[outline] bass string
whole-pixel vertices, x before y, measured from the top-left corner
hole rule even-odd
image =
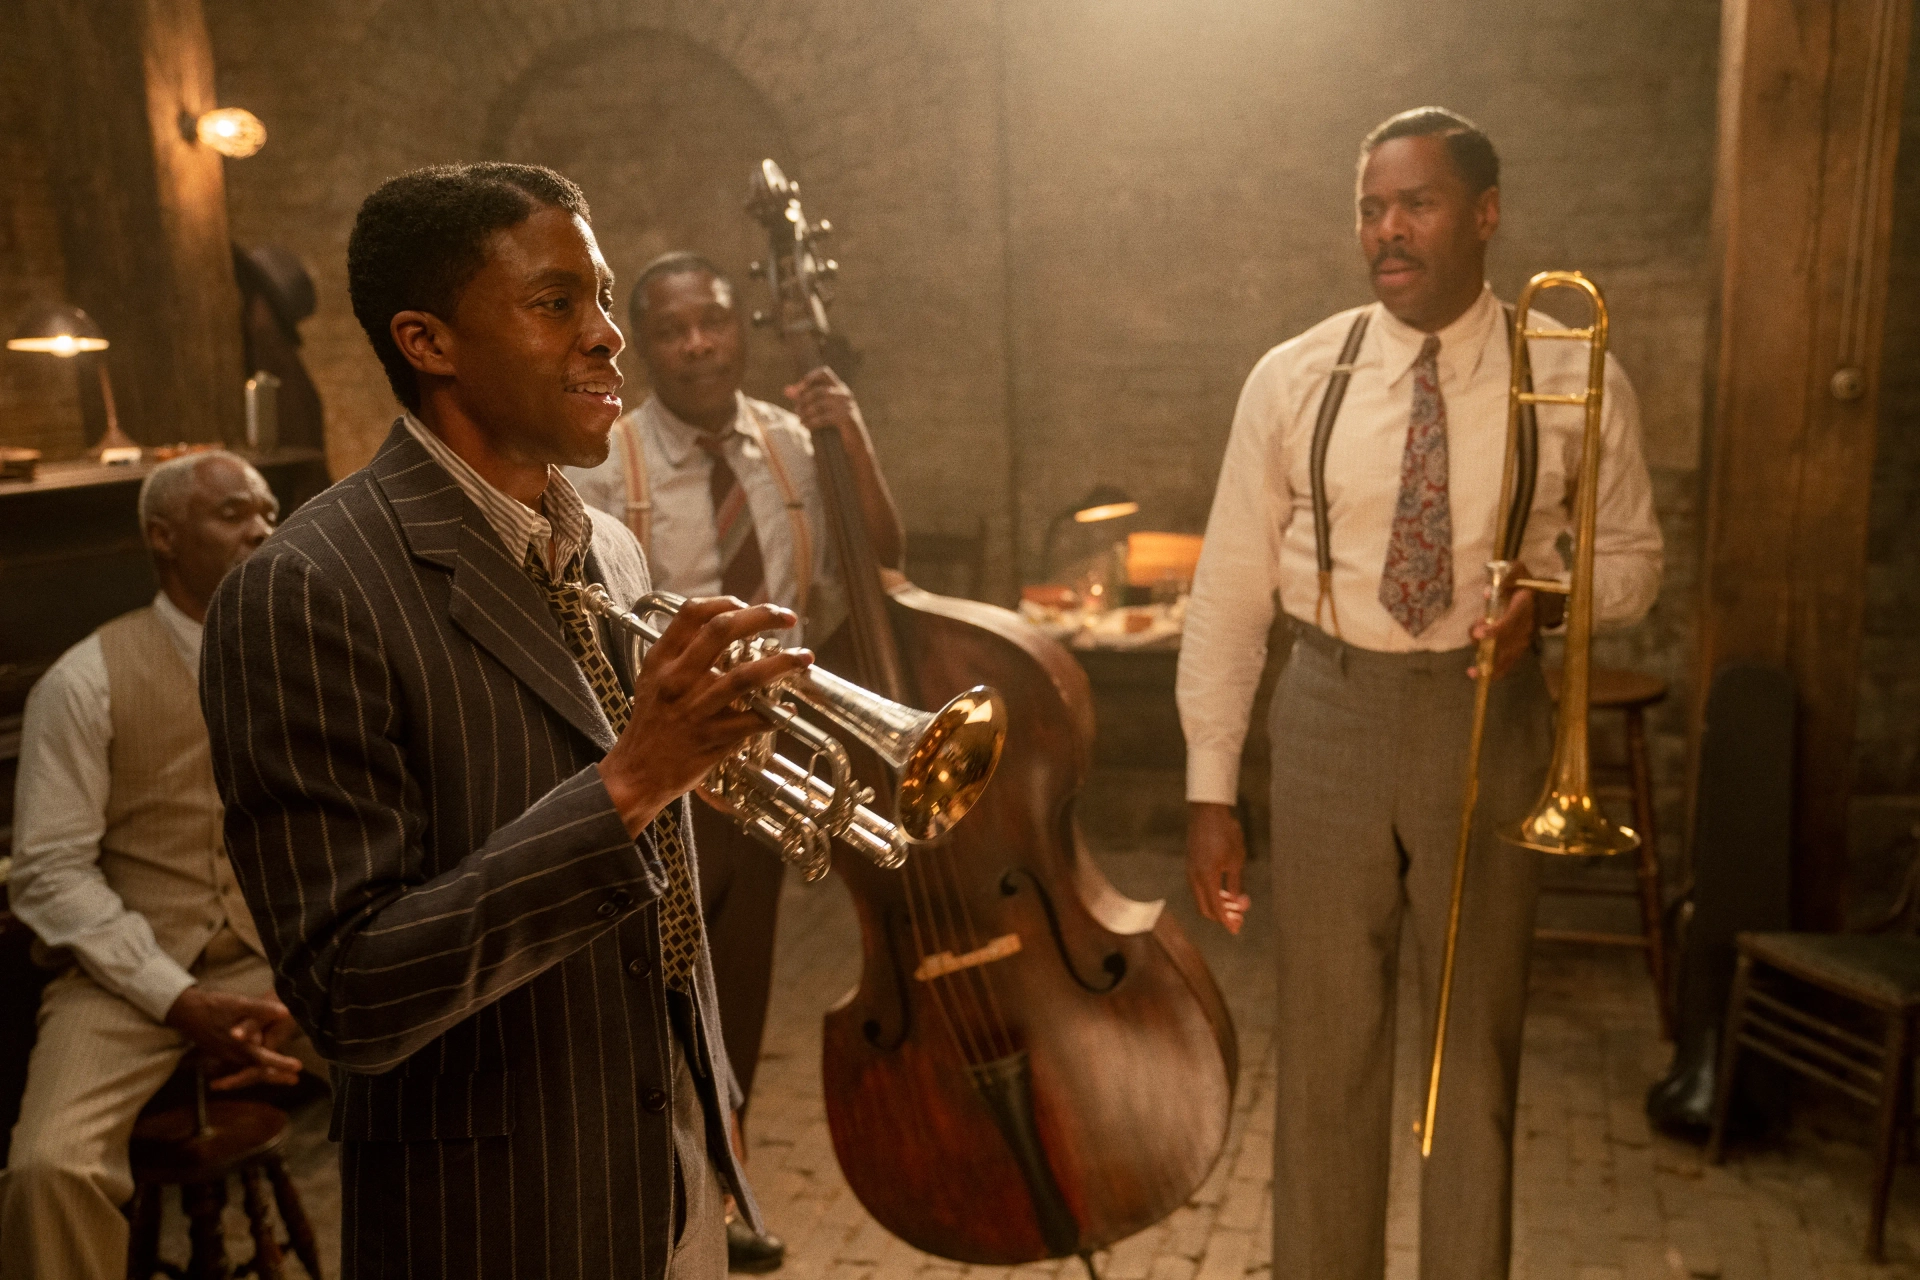
[[[1014,1050],[1010,1031],[1006,1024],[991,984],[984,971],[985,965],[974,965],[954,976],[959,984],[967,988],[981,1011],[990,1035],[997,1039],[996,1051],[997,1055],[1011,1055]],[[957,906],[968,952],[977,950],[982,944],[972,918],[966,895],[961,890],[951,846],[938,848],[937,870],[944,873],[944,891]]]
[[[1005,1054],[1010,1056],[1015,1050],[1011,1029],[1005,1018],[995,990],[996,984],[985,966],[976,966],[972,971],[974,981],[984,994],[990,1012],[991,1024],[999,1033]],[[959,908],[971,949],[981,946],[972,916],[968,898],[959,888],[954,856],[950,847],[941,849],[946,855],[945,866]]]
[[[927,937],[933,930],[931,902],[922,905],[918,899],[925,895],[917,860],[909,861],[904,873],[908,892],[906,896],[917,961],[923,961],[931,953]],[[926,983],[931,998],[961,1060],[974,1066],[987,1060],[979,1051],[972,1030],[964,1026],[964,1017],[949,1007],[947,996],[940,981]],[[923,910],[928,918],[924,930],[921,921]]]
[[[927,985],[957,1050],[965,1060],[977,1065],[986,1062],[975,1040],[982,1040],[997,1053],[996,1037],[1010,1054],[1013,1042],[991,984],[983,975],[942,974]],[[914,858],[905,870],[910,927],[920,962],[927,958],[929,936],[936,945],[943,942],[939,917],[954,915],[949,899],[957,900],[964,929],[955,931],[949,918],[947,929],[961,935],[941,948],[961,955],[978,948],[977,932],[951,866],[950,851],[945,861],[950,886],[942,886],[941,898],[945,913],[935,911],[935,894]],[[844,538],[852,538],[850,513],[863,511],[850,466],[829,465],[822,469],[841,518],[835,529]],[[823,334],[809,322],[797,347],[806,366],[801,375],[827,363]],[[856,659],[869,674],[882,666],[867,627],[855,626]],[[812,318],[814,293],[795,271],[787,273],[793,304]],[[843,563],[858,563],[845,546],[841,550]],[[787,310],[787,289],[782,289],[781,311]],[[968,1026],[969,1018],[979,1017],[978,1029]],[[882,690],[897,698],[898,690]],[[957,977],[963,980],[951,984],[946,980]],[[963,1030],[967,1047],[961,1046]],[[884,626],[884,617],[875,621]],[[924,929],[920,916],[926,916]]]
[[[963,955],[972,949],[967,938],[957,928],[952,892],[938,882],[938,868],[945,861],[938,856],[944,849],[929,849],[924,853],[933,857],[934,869],[926,872],[922,883],[935,885],[939,891],[928,890],[930,913],[944,925],[935,929],[936,937],[944,949],[956,955]],[[970,984],[962,979],[971,970],[962,970],[956,974],[940,975],[957,980],[949,984],[956,995],[956,1004],[968,1010],[968,1016],[976,1018],[990,1054],[997,1054],[998,1048],[987,1011]]]
[[[908,867],[909,912],[920,961],[929,954],[929,935],[936,948],[958,955],[971,953],[982,945],[965,894],[960,893],[950,848],[928,849],[940,865],[936,873],[916,872],[917,857]],[[974,965],[955,973],[939,975],[928,984],[957,1049],[965,1039],[964,1059],[976,1065],[1014,1050],[1012,1038],[992,982]],[[848,468],[830,464],[823,470],[839,511],[861,511],[860,500]],[[858,663],[868,672],[882,670],[878,646],[866,627],[854,627]]]
[[[910,864],[908,879],[910,904],[916,903],[916,894],[924,898],[928,925],[922,935],[932,935],[935,946],[950,953],[961,954],[979,947],[978,935],[969,918],[963,934],[953,921],[962,913],[953,905],[956,901],[964,908],[965,900],[954,880],[951,850],[929,847]],[[992,1057],[1013,1053],[1013,1042],[991,982],[979,971],[979,965],[958,972],[938,975],[928,985],[945,988],[976,1052],[970,1061],[983,1064],[989,1055],[979,1053],[979,1042],[984,1040]],[[930,858],[946,871],[947,884],[937,884],[938,876],[925,865]],[[928,952],[924,936],[916,941],[923,959]],[[940,926],[942,916],[946,919],[944,931]],[[940,1005],[945,1012],[947,1004],[944,999]]]

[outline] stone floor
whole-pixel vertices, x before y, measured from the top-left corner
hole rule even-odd
[[[1639,1099],[1667,1062],[1644,973],[1635,954],[1541,944],[1535,962],[1519,1113],[1514,1276],[1520,1280],[1781,1280],[1904,1277],[1920,1280],[1920,1175],[1909,1167],[1897,1185],[1885,1268],[1860,1262],[1868,1162],[1864,1119],[1840,1108],[1809,1109],[1783,1141],[1733,1152],[1725,1168],[1705,1167],[1698,1148],[1648,1132]],[[1042,1264],[1013,1270],[964,1267],[918,1253],[880,1230],[853,1198],[835,1165],[818,1087],[819,1012],[855,979],[859,939],[848,899],[832,882],[805,889],[790,878],[780,928],[775,1003],[757,1090],[750,1168],[773,1228],[790,1243],[786,1280],[890,1280],[894,1277],[1079,1276],[1079,1264]],[[1195,923],[1176,854],[1161,852],[1103,857],[1102,863],[1122,890],[1137,898],[1162,897],[1205,954],[1233,1009],[1245,1066],[1226,1149],[1212,1175],[1185,1208],[1096,1259],[1107,1280],[1215,1280],[1270,1272],[1268,1193],[1271,1175],[1271,945],[1258,882],[1248,930],[1237,940]],[[297,1118],[291,1163],[321,1235],[329,1276],[337,1274],[338,1195],[322,1104]],[[1388,1235],[1390,1278],[1417,1276],[1418,1157],[1409,1138],[1397,1152]],[[1401,1052],[1398,1133],[1409,1134],[1423,1051]],[[235,1258],[248,1253],[237,1212],[229,1210]],[[185,1253],[178,1220],[169,1231],[176,1257]]]

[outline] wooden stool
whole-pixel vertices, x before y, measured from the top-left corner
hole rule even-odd
[[[1638,947],[1644,951],[1655,991],[1663,1038],[1672,1038],[1672,1012],[1662,915],[1664,906],[1653,791],[1644,722],[1645,709],[1666,699],[1668,685],[1657,677],[1629,671],[1596,667],[1590,670],[1589,703],[1592,710],[1618,710],[1623,716],[1625,729],[1627,786],[1594,788],[1598,794],[1630,798],[1635,829],[1641,838],[1638,854],[1637,888],[1629,890],[1598,886],[1555,890],[1638,897],[1643,930],[1638,935],[1566,930],[1537,929],[1535,936],[1541,940]],[[1561,671],[1552,667],[1545,672],[1549,688],[1557,702],[1560,694]]]
[[[194,1070],[192,1104],[162,1108],[150,1106],[136,1122],[129,1152],[136,1190],[128,1211],[132,1223],[128,1280],[151,1280],[157,1273],[181,1280],[221,1280],[253,1274],[264,1280],[284,1280],[283,1249],[291,1247],[312,1280],[323,1280],[314,1234],[279,1154],[288,1125],[287,1113],[265,1102],[218,1098],[209,1101],[204,1077]],[[192,1256],[184,1269],[158,1259],[162,1191],[166,1185],[178,1185],[189,1228]],[[228,1199],[227,1179],[236,1173],[241,1179],[244,1205],[256,1251],[249,1261],[229,1267],[221,1218]],[[268,1185],[292,1239],[285,1245],[277,1241],[267,1204]]]

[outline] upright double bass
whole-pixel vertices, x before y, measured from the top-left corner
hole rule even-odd
[[[834,547],[849,597],[850,619],[822,661],[883,696],[925,707],[978,683],[992,684],[1007,702],[1009,729],[996,778],[964,821],[892,872],[838,853],[834,865],[852,893],[862,931],[862,977],[825,1015],[822,1068],[827,1118],[840,1168],[858,1199],[885,1228],[921,1250],[966,1263],[1005,1265],[1077,1255],[1093,1273],[1092,1252],[1151,1225],[1185,1202],[1216,1162],[1224,1142],[1238,1066],[1232,1019],[1204,962],[1160,902],[1130,901],[1109,883],[1082,846],[1072,806],[1089,764],[1094,727],[1087,679],[1068,653],[1009,610],[920,590],[875,563],[849,458],[836,431],[813,437]],[[770,159],[756,172],[750,209],[769,233],[769,254],[757,267],[774,305],[756,319],[779,327],[803,373],[826,363],[828,281],[835,271],[793,185]]]

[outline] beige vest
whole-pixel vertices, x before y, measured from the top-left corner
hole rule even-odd
[[[223,840],[223,806],[214,782],[209,741],[197,693],[197,674],[187,669],[156,610],[151,605],[108,622],[99,631],[109,683],[112,742],[109,750],[110,786],[99,864],[106,879],[128,908],[148,918],[160,947],[178,964],[189,968],[223,925],[228,926],[253,952],[262,953],[259,936],[231,869]]]

